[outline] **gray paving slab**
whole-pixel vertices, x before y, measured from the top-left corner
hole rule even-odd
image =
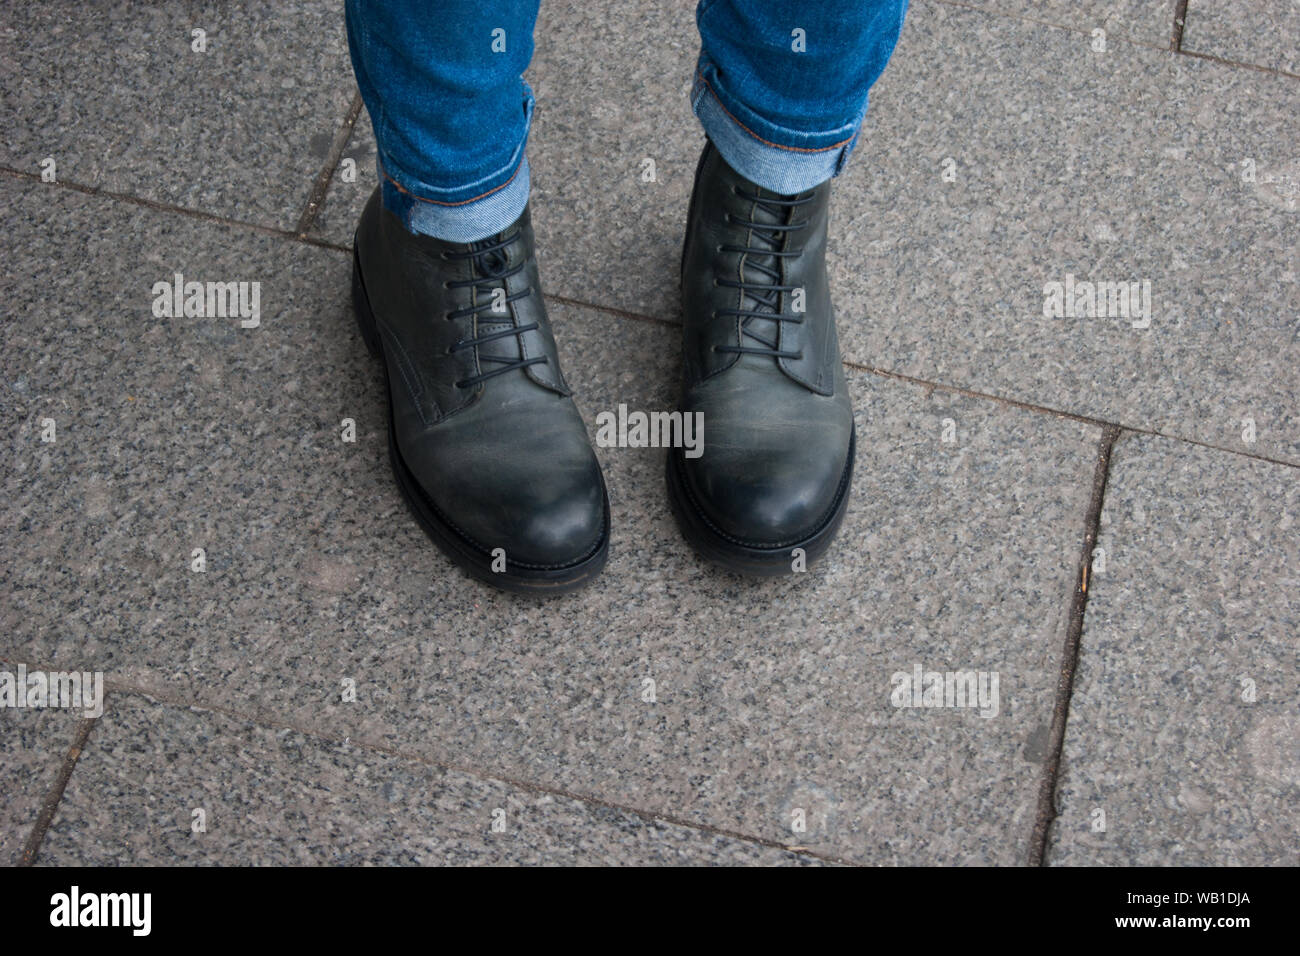
[[[956,6],[967,6],[1005,15],[1086,32],[1091,36],[1093,30],[1102,29],[1108,38],[1117,38],[1165,47],[1170,44],[1174,35],[1175,0],[961,0]]]
[[[288,4],[269,0],[242,0],[238,3],[166,4],[97,3],[91,16],[84,3],[9,4],[0,36],[0,126],[6,131],[0,146],[0,164],[39,175],[45,158],[54,158],[56,178],[282,229],[295,227],[355,89],[347,56],[341,3],[307,1]]]
[[[1300,249],[1294,241],[1300,209],[1283,198],[1276,178],[1294,166],[1300,141],[1300,85],[1286,78],[1122,44],[1096,55],[1073,33],[937,4],[917,4],[892,64],[879,85],[854,170],[838,190],[831,252],[846,356],[866,365],[1292,462],[1300,462]],[[1138,282],[1139,306],[1149,288],[1149,328],[1145,316],[1125,318],[1107,302],[1098,317],[1045,317],[1051,284],[1072,282]],[[1254,181],[1243,182],[1246,159],[1254,160]],[[1246,418],[1254,423],[1253,441],[1242,441]]]
[[[378,180],[376,162],[377,148],[369,115],[363,106],[335,171],[320,210],[308,234],[313,238],[351,248],[355,229],[361,213]]]
[[[533,186],[534,224],[545,281],[551,293],[649,315],[678,318],[680,249],[695,167],[705,139],[687,98],[700,46],[692,0],[643,5],[622,1],[610,4],[543,4],[536,33],[536,52],[528,76],[539,102],[529,152]]]
[[[1296,692],[1300,671],[1300,534],[1300,483],[1296,469],[1152,437],[1128,436],[1116,445],[1097,542],[1105,553],[1105,571],[1093,574],[1068,724],[1048,863],[1065,865],[1296,865],[1300,858],[1300,713]]]
[[[1291,0],[1233,0],[1229,3],[1206,0],[1189,0],[1182,45],[1182,50],[1213,55],[1230,60],[1288,72],[1300,76],[1300,5]]]
[[[802,865],[820,862],[814,858],[567,797],[514,786],[281,728],[268,728],[214,712],[164,705],[143,696],[114,694],[107,715],[96,726],[37,855],[37,865]]]
[[[69,710],[46,708],[21,708],[0,706],[0,775],[4,778],[3,798],[0,802],[0,866],[16,865],[45,801],[51,795],[82,716]],[[16,676],[18,663],[0,660],[0,670]]]
[[[666,507],[660,449],[601,449],[615,521],[610,566],[592,589],[545,603],[524,602],[480,587],[451,569],[408,517],[388,472],[381,377],[361,348],[347,311],[348,257],[341,253],[75,193],[1,182],[15,253],[1,294],[13,311],[3,363],[5,440],[12,449],[0,519],[13,558],[0,569],[0,648],[42,660],[93,662],[121,686],[417,754],[469,772],[505,776],[855,861],[1020,862],[1027,851],[1099,434],[1075,421],[853,372],[859,447],[855,491],[838,548],[810,573],[753,584],[705,568],[680,539]],[[678,376],[677,333],[670,325],[553,305],[557,339],[590,427],[599,410],[672,408]],[[151,285],[178,270],[195,279],[262,280],[262,326],[247,331],[232,319],[154,319]],[[970,708],[893,707],[894,677],[914,669],[998,674],[997,716],[981,717]],[[40,443],[40,420],[57,420],[57,444]],[[340,442],[342,418],[356,419],[357,443]],[[205,572],[191,571],[193,548],[205,548]],[[340,699],[345,680],[356,681],[356,702]]]

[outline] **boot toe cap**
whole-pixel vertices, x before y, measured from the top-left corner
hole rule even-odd
[[[828,451],[810,454],[806,449],[789,449],[782,452],[765,447],[746,454],[717,455],[711,461],[708,454],[697,460],[685,460],[685,472],[690,490],[702,514],[723,534],[748,547],[777,548],[794,545],[815,534],[834,511],[840,497],[848,452]]]
[[[571,483],[542,498],[535,495],[516,501],[490,532],[505,550],[507,561],[539,567],[561,567],[576,563],[590,555],[603,539],[606,525],[605,495],[597,472],[585,480]]]
[[[574,440],[561,447],[532,448],[527,441],[518,440],[512,452],[490,443],[458,443],[455,457],[428,447],[402,455],[415,474],[425,497],[456,533],[489,561],[499,549],[503,550],[507,564],[539,569],[560,568],[578,563],[598,549],[605,538],[608,525],[607,499],[600,467],[580,431]]]

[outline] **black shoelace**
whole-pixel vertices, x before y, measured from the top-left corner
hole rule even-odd
[[[799,287],[780,285],[780,271],[763,263],[744,260],[739,280],[715,279],[716,284],[736,288],[758,305],[756,309],[722,309],[715,312],[715,316],[732,315],[743,318],[741,333],[761,345],[716,346],[716,352],[765,355],[774,358],[801,359],[802,352],[782,351],[779,346],[779,331],[781,323],[802,324],[802,316],[781,315],[779,297],[781,293],[793,291]],[[728,212],[726,222],[753,230],[753,238],[766,244],[762,246],[723,245],[719,251],[737,252],[744,256],[783,258],[800,256],[803,249],[781,251],[786,235],[805,227],[809,221],[790,222],[795,208],[813,202],[814,196],[797,194],[791,198],[762,197],[733,186],[735,193],[785,221],[780,223],[760,223],[737,218]],[[777,323],[777,337],[769,338],[750,326],[754,320],[765,320]],[[745,267],[758,271],[765,277],[765,281],[750,282],[744,281]]]
[[[505,250],[520,238],[521,232],[517,229],[512,236],[473,243],[467,251],[441,253],[445,259],[472,259],[478,275],[474,279],[449,281],[444,284],[448,289],[471,287],[490,296],[497,289],[505,290],[505,281],[526,268],[526,259],[507,271],[508,258]],[[494,377],[532,365],[546,363],[548,357],[538,356],[529,358],[498,356],[479,354],[479,361],[498,363],[498,367],[456,382],[457,388],[469,388]],[[539,328],[538,323],[534,322],[464,339],[447,349],[450,354],[512,336],[521,337],[525,333]],[[446,312],[443,317],[449,321],[478,315],[483,313],[494,314],[489,303]],[[532,294],[533,288],[529,286],[521,291],[504,297],[504,303],[515,302]],[[519,338],[519,355],[523,354],[522,338]],[[498,320],[506,322],[512,321],[508,314]]]

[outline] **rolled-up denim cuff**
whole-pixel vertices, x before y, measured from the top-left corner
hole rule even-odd
[[[424,182],[396,167],[390,160],[386,164],[382,153],[376,158],[383,205],[400,219],[409,231],[451,242],[472,242],[497,234],[517,220],[528,202],[530,190],[530,173],[525,149],[533,111],[533,98],[530,90],[525,97],[526,122],[524,134],[510,159],[503,167],[471,183],[451,188],[440,188]]]
[[[728,164],[737,172],[761,187],[778,193],[789,194],[810,190],[837,175],[843,170],[855,146],[865,110],[852,125],[815,133],[793,130],[770,123],[727,95],[718,82],[716,68],[705,55],[700,54],[691,96],[693,110],[707,134]]]
[[[519,218],[529,199],[530,181],[528,162],[524,155],[509,180],[482,196],[455,203],[448,203],[415,194],[400,184],[380,162],[379,171],[384,206],[399,217],[409,231],[451,242],[466,243],[483,239],[501,232]]]

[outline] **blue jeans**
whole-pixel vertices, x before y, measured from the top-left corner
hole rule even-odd
[[[500,232],[516,220],[529,198],[529,172],[525,146],[533,112],[533,94],[521,77],[531,58],[539,0],[346,0],[347,31],[354,70],[375,131],[383,202],[412,231],[455,242],[471,242]],[[800,5],[780,0],[700,0],[695,14],[702,43],[691,95],[695,114],[725,160],[744,177],[769,190],[786,194],[807,190],[840,173],[855,145],[867,106],[868,90],[883,70],[898,38],[908,0],[821,0]]]

